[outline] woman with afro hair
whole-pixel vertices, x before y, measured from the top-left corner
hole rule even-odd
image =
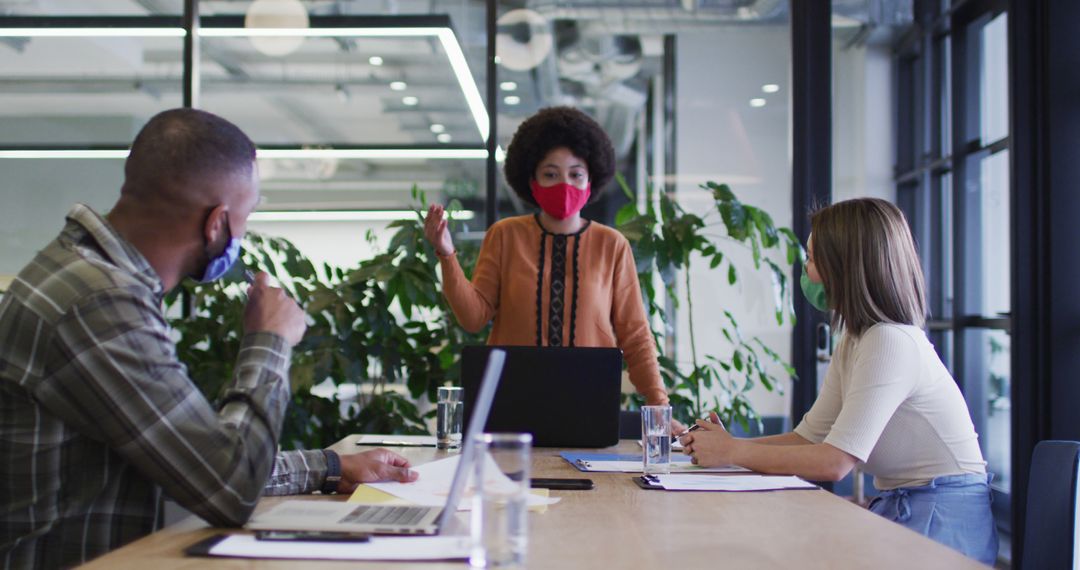
[[[431,205],[425,221],[425,233],[440,261],[443,277],[443,291],[459,323],[467,330],[476,332],[495,319],[487,344],[582,347],[618,347],[624,352],[631,382],[649,405],[669,403],[659,372],[655,343],[648,326],[631,249],[627,239],[612,228],[582,218],[580,211],[588,203],[596,200],[615,173],[615,155],[611,141],[599,125],[584,113],[569,107],[554,107],[541,110],[521,124],[508,147],[504,167],[507,182],[522,200],[539,208],[538,213],[502,219],[487,230],[470,283],[458,263],[442,206]]]

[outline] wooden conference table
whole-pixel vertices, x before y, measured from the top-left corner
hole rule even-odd
[[[551,491],[562,500],[543,513],[530,513],[528,569],[582,569],[607,568],[620,570],[677,568],[800,569],[807,568],[944,569],[987,568],[956,552],[820,489],[749,493],[716,493],[645,491],[631,482],[631,474],[578,472],[558,456],[559,449],[533,449],[533,477],[590,477],[597,487],[589,491]],[[83,568],[157,570],[181,569],[376,568],[436,570],[467,568],[467,563],[418,563],[291,561],[184,557],[182,549],[220,531],[192,517],[90,562]],[[391,448],[418,464],[447,456],[431,448]],[[609,452],[640,453],[638,443],[625,440]],[[352,436],[334,445],[338,452],[352,452],[358,449]],[[272,497],[261,500],[258,509],[268,508],[284,498]],[[315,496],[310,500],[345,500],[346,496]]]

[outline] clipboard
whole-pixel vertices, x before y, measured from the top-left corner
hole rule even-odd
[[[731,488],[723,489],[717,488],[707,489],[667,488],[661,485],[658,476],[652,475],[643,475],[639,477],[633,477],[632,479],[640,488],[648,490],[657,490],[677,492],[704,492],[749,493],[795,490],[820,490],[820,487],[812,483],[805,481],[801,481],[802,484],[789,486],[778,486],[763,488]],[[718,476],[722,478],[726,476]]]
[[[645,475],[639,476],[632,477],[632,481],[641,488],[647,490],[666,490],[659,483],[659,482],[655,476]]]
[[[213,557],[210,551],[219,543],[231,535],[222,533],[214,535],[204,539],[189,546],[184,549],[184,554],[188,556],[203,557]]]

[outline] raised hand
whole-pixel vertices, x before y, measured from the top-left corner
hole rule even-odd
[[[432,245],[438,255],[443,256],[451,255],[455,251],[450,233],[448,227],[448,221],[445,217],[445,210],[442,205],[432,204],[429,209],[424,221],[424,231],[425,237]]]
[[[248,291],[248,300],[244,317],[244,328],[247,333],[268,332],[277,334],[285,339],[289,346],[293,346],[301,340],[306,330],[305,313],[282,289],[269,286],[269,276],[264,272],[258,272]]]

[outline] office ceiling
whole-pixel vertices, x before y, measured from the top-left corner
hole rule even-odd
[[[240,125],[260,145],[482,145],[480,132],[440,42],[432,37],[306,38],[288,55],[267,55],[246,38],[204,38],[200,47],[202,66],[200,107],[223,115]],[[572,104],[589,110],[606,126],[621,153],[629,151],[638,114],[644,111],[648,79],[660,70],[663,34],[728,26],[787,25],[787,0],[532,0],[500,3],[500,12],[527,7],[551,21],[552,56],[527,72],[500,67],[498,141],[504,148],[521,120],[543,105]],[[158,111],[181,105],[182,40],[178,38],[0,38],[0,145],[124,145],[148,118]],[[412,183],[433,191],[450,189],[459,196],[482,190],[484,160],[412,160],[294,159],[261,162],[268,209],[382,209],[409,206]],[[302,3],[311,16],[445,14],[449,17],[480,91],[485,93],[485,3],[481,0],[312,0]],[[0,15],[24,15],[180,15],[182,0],[0,0]],[[833,0],[838,32],[857,42],[867,29],[902,24],[910,11],[910,0]],[[251,0],[205,0],[199,5],[202,16],[245,15]],[[499,29],[520,41],[532,38],[522,27],[504,26]]]

